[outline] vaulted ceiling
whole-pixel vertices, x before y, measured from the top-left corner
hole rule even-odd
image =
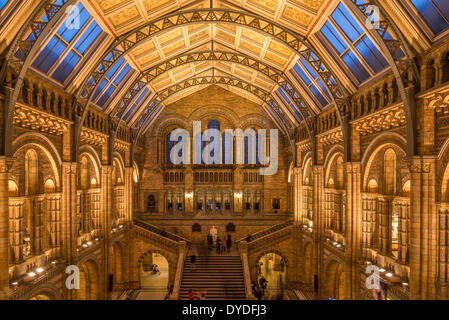
[[[241,25],[218,22],[216,23],[200,23],[183,25],[168,30],[148,39],[137,46],[127,55],[127,59],[137,67],[139,71],[144,71],[173,58],[192,52],[217,51],[235,53],[252,58],[283,72],[295,61],[296,53],[284,43],[262,32]],[[130,0],[88,0],[88,3],[110,33],[117,38],[132,30],[175,12],[212,8],[254,13],[293,30],[305,37],[325,7],[325,0],[266,0],[216,1]],[[194,76],[233,76],[253,84],[270,93],[275,87],[275,82],[267,75],[243,64],[218,59],[214,60],[194,61],[171,68],[150,82],[152,91],[159,92]],[[208,84],[190,87],[170,96],[164,103],[169,104],[208,85]],[[238,87],[221,84],[225,88],[258,103],[262,102],[249,92]]]

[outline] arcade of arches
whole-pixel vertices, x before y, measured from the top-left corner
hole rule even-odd
[[[204,290],[209,284],[194,276],[220,263],[241,267],[241,284],[234,283],[228,296],[212,285],[208,297],[256,299],[252,284],[263,276],[269,282],[263,299],[449,299],[449,3],[443,0],[268,0],[264,1],[210,0],[184,1],[150,0],[8,0],[0,2],[0,132],[0,299],[54,300],[165,299],[168,284],[174,285],[170,299],[183,299],[187,288],[198,281]],[[230,235],[234,244],[229,252],[218,254],[206,248],[208,233],[226,240]],[[66,286],[66,269],[73,267],[80,286],[73,291]],[[197,272],[188,273],[192,251],[198,256]],[[275,165],[274,174],[262,174]]]

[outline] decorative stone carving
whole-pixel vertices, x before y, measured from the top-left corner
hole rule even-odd
[[[355,126],[355,130],[359,132],[361,136],[396,128],[400,127],[405,126],[406,120],[404,111],[402,107],[397,106],[387,110],[383,110],[356,121],[354,124]]]
[[[68,130],[70,123],[69,121],[63,119],[47,113],[40,110],[35,109],[31,107],[21,105],[17,105],[15,110],[14,117],[13,121],[14,125],[25,128],[29,128],[33,130],[47,133],[52,134],[59,136],[63,134]]]

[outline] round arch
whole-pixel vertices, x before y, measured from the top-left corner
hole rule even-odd
[[[80,290],[77,291],[77,300],[100,300],[100,289],[101,287],[100,282],[100,278],[99,269],[97,264],[94,260],[90,259],[80,265]]]
[[[345,289],[346,289],[345,284],[345,271],[342,263],[336,260],[331,259],[327,265],[326,270],[326,290],[325,291],[327,296],[326,298],[338,300],[345,300],[346,296]]]

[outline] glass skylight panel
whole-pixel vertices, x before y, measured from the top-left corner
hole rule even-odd
[[[283,100],[284,104],[285,104],[292,109],[299,118],[301,120],[303,119],[299,111],[296,107],[288,97],[285,92],[282,88],[279,88],[277,92],[278,97],[282,102],[282,98],[285,99]],[[281,95],[282,97],[281,99]]]
[[[293,67],[292,73],[299,83],[301,83],[300,79],[304,82],[305,86],[309,88],[313,96],[318,100],[319,104],[323,107],[327,106],[330,102],[331,97],[327,89],[325,84],[322,82],[317,73],[302,57],[297,64]]]
[[[385,58],[360,24],[343,3],[340,3],[334,11],[329,19],[324,25],[321,30],[321,34],[327,39],[332,47],[361,84],[371,77],[387,68],[389,65]],[[393,39],[388,33],[385,36],[386,39]],[[357,4],[363,4],[365,1],[358,1]],[[403,53],[398,52],[399,55]]]
[[[436,35],[449,28],[449,0],[411,0],[411,4],[412,3],[429,26]]]
[[[151,94],[151,91],[147,88],[144,89],[144,90],[136,101],[124,117],[124,121],[128,121],[128,120],[133,113],[141,107],[144,102],[148,99]]]
[[[9,1],[7,0],[0,0],[0,11],[4,8]]]
[[[40,53],[33,63],[33,67],[46,75],[63,84],[78,65],[82,61],[85,54],[87,52],[102,33],[102,30],[94,20],[85,7],[80,2],[66,18],[61,21],[57,26],[57,30]],[[60,0],[55,2],[55,4],[60,4]],[[34,37],[31,33],[29,37]]]

